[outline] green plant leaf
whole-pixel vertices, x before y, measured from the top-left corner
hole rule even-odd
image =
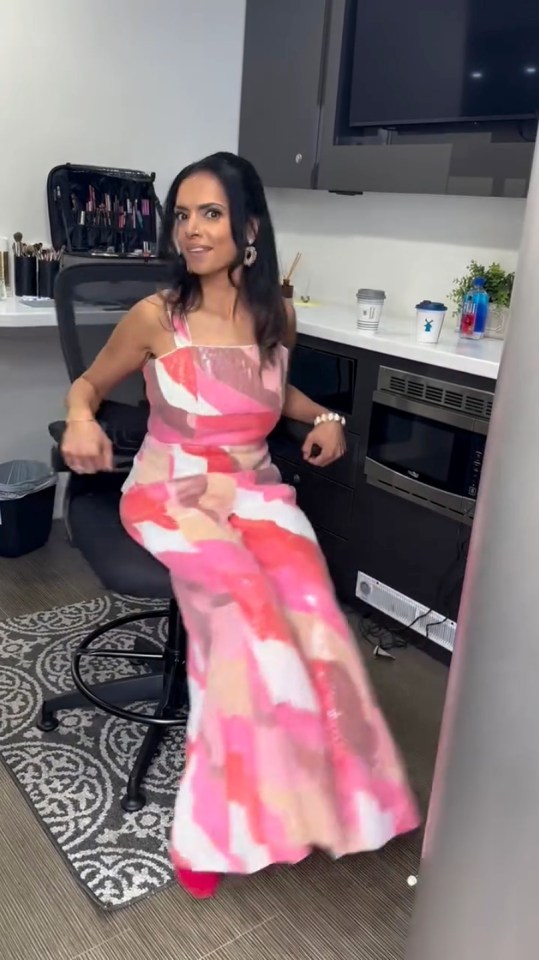
[[[510,303],[514,280],[514,272],[507,272],[497,263],[493,262],[487,267],[472,259],[467,267],[466,273],[462,277],[454,279],[454,284],[449,297],[455,305],[454,313],[460,312],[467,292],[472,285],[475,278],[482,276],[485,280],[485,288],[491,303],[500,307],[508,307]]]

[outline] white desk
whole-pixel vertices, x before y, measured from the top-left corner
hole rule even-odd
[[[15,297],[9,297],[5,300],[0,300],[0,328],[18,329],[56,326],[56,316],[53,301],[45,301],[37,306],[28,306]]]

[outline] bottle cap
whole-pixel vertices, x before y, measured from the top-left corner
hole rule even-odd
[[[473,282],[474,285],[481,286],[485,286],[486,280],[485,282],[485,278],[481,277],[476,277]]]

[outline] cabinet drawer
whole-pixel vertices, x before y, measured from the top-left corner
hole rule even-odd
[[[355,598],[357,568],[352,555],[352,543],[334,535],[319,527],[316,531],[318,540],[328,566],[329,571],[339,598],[348,602]]]
[[[323,480],[328,479],[350,487],[355,485],[360,453],[359,448],[359,438],[349,433],[347,437],[347,451],[344,456],[327,467],[322,469],[305,464],[302,453],[302,446],[305,438],[311,427],[288,420],[281,421],[269,438],[269,445],[271,454],[274,459],[284,460],[291,464],[296,464],[316,479],[323,474]]]
[[[324,477],[305,467],[300,467],[277,456],[273,461],[280,471],[284,482],[296,488],[298,504],[315,527],[320,527],[344,539],[348,539],[352,517],[353,499],[354,495],[352,490]]]

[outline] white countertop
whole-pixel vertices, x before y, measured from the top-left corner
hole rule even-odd
[[[56,315],[53,301],[45,300],[35,306],[29,306],[21,302],[19,298],[9,297],[5,300],[0,300],[0,328],[22,329],[27,328],[56,326]]]
[[[309,305],[296,304],[297,324],[298,331],[302,334],[388,355],[492,379],[497,379],[504,341],[487,339],[477,340],[461,340],[454,329],[455,319],[447,315],[439,342],[431,345],[417,342],[415,336],[415,317],[397,319],[383,316],[378,332],[373,334],[357,330],[355,306],[319,304]]]
[[[439,343],[432,345],[418,343],[415,338],[415,318],[395,318],[383,317],[379,330],[376,334],[367,334],[356,329],[356,306],[321,304],[304,305],[296,304],[298,331],[303,334],[351,346],[444,368],[493,379],[497,378],[503,346],[503,341],[486,339],[478,341],[461,340],[455,331],[453,318],[447,316]],[[0,328],[18,329],[56,326],[55,306],[48,300],[36,306],[28,306],[16,298],[11,297],[0,302]]]

